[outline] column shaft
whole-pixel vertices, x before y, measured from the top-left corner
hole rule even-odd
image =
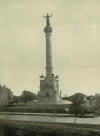
[[[53,72],[52,61],[52,51],[51,38],[51,33],[46,33],[46,77],[50,77],[51,76]]]

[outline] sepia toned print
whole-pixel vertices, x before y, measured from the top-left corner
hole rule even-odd
[[[0,71],[0,136],[77,136],[100,136],[100,85],[99,83],[100,79],[100,59],[99,61],[100,53],[100,45],[99,30],[100,26],[99,21],[100,0],[86,0],[83,1],[79,0],[65,0],[42,0],[44,1],[36,0],[0,0]]]

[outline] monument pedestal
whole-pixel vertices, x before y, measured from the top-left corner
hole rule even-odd
[[[46,78],[41,78],[40,83],[40,91],[38,97],[39,95],[39,101],[52,102],[57,103],[55,102],[60,101],[60,96],[61,98],[59,91],[59,83],[58,76],[55,76],[55,78],[52,74],[52,77],[48,78],[44,77]]]

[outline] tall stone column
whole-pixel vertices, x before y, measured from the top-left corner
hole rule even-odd
[[[45,17],[46,17],[46,25],[44,29],[45,34],[46,38],[46,77],[42,75],[40,77],[40,92],[38,94],[40,102],[41,101],[46,101],[52,103],[57,103],[61,98],[60,99],[59,87],[59,83],[58,76],[53,74],[52,56],[52,46],[51,42],[52,26],[51,28],[49,18],[52,17],[47,14]]]
[[[44,30],[46,37],[46,78],[50,78],[52,76],[53,72],[52,59],[52,48],[51,39],[52,27],[50,25],[49,17],[50,17],[47,13],[46,20],[46,28],[45,26]]]

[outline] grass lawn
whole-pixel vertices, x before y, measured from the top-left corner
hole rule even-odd
[[[3,133],[3,136],[100,136],[100,125],[79,124],[72,124],[56,123],[45,123],[33,122],[17,121],[11,121],[7,122],[9,121],[0,120],[0,136],[1,136],[1,133]]]

